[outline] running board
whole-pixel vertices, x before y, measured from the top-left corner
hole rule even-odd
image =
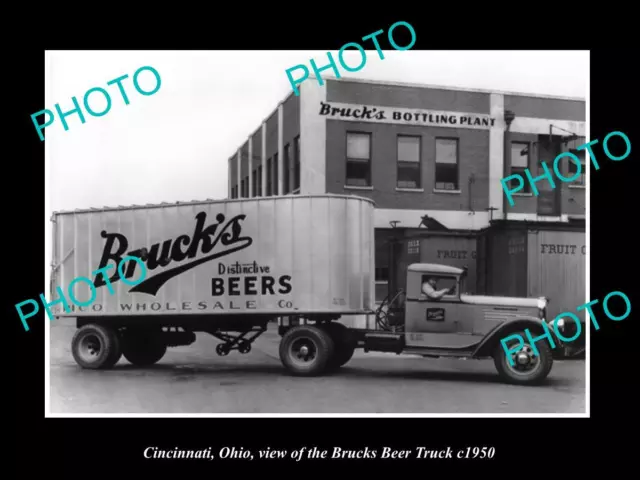
[[[417,355],[427,357],[455,357],[459,358],[462,357],[466,357],[470,358],[473,357],[473,350],[449,350],[445,349],[425,348],[405,348],[402,352],[403,354],[412,355]]]

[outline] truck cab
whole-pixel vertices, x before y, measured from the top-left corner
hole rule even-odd
[[[376,310],[376,329],[349,329],[340,324],[333,323],[294,327],[283,334],[281,357],[291,371],[300,368],[293,361],[289,362],[288,336],[300,343],[306,329],[312,329],[313,344],[303,350],[304,357],[311,350],[332,357],[324,362],[331,368],[342,366],[351,358],[355,349],[363,348],[365,352],[377,351],[416,355],[426,358],[451,357],[469,359],[492,359],[501,378],[508,383],[523,384],[537,384],[549,375],[553,364],[552,349],[561,347],[562,343],[553,332],[554,328],[546,318],[547,299],[476,295],[465,293],[467,269],[437,264],[418,263],[407,266],[406,291],[395,292]],[[431,281],[431,289],[423,287]]]

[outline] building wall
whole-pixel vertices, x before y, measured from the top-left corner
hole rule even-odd
[[[484,210],[488,208],[489,162],[489,131],[464,129],[364,123],[329,120],[326,127],[327,171],[327,193],[348,194],[353,192],[375,200],[377,208],[406,209],[453,210]],[[349,131],[372,133],[371,165],[372,189],[345,187],[346,169],[346,138]],[[435,191],[435,142],[437,137],[456,138],[458,142],[460,192],[454,192]],[[419,191],[400,188],[397,185],[397,135],[412,135],[421,137],[421,175],[420,179],[421,187]]]
[[[377,84],[368,84],[360,82],[338,81],[328,80],[326,84],[326,98],[327,102],[362,104],[367,105],[377,105],[387,107],[400,107],[430,110],[446,110],[486,114],[490,112],[489,94],[478,92],[418,88],[410,86],[387,85]]]
[[[326,80],[324,87],[311,80],[302,83],[300,97],[290,94],[267,119],[267,159],[279,152],[279,167],[283,165],[282,149],[300,134],[300,194],[351,193],[370,197],[377,202],[376,226],[386,228],[390,220],[398,219],[407,227],[415,227],[426,212],[439,220],[450,219],[453,228],[474,229],[487,227],[489,218],[502,218],[503,211],[510,220],[539,220],[539,206],[547,197],[519,196],[514,207],[508,205],[499,180],[511,169],[504,166],[504,110],[513,110],[517,115],[510,129],[514,138],[528,138],[532,143],[532,172],[538,173],[537,161],[541,159],[552,162],[554,158],[538,140],[548,135],[550,125],[585,135],[586,106],[585,101],[427,87],[373,83],[349,80]],[[419,125],[414,122],[388,122],[342,121],[339,115],[331,120],[319,113],[323,102],[351,106],[368,105],[372,108],[394,108],[433,112],[452,112],[460,115],[457,125]],[[356,128],[373,133],[373,188],[363,189],[344,188],[346,130]],[[457,136],[460,140],[459,193],[441,193],[433,191],[433,145],[437,135]],[[422,153],[421,191],[396,190],[397,156],[394,138],[398,133],[418,134],[423,138]],[[560,193],[558,200],[563,221],[569,215],[585,215],[585,189],[557,181]],[[491,125],[477,127],[468,125],[471,114],[491,118]],[[259,128],[253,146],[254,159],[262,161],[259,143],[261,133]],[[234,163],[237,159],[231,158],[230,185],[235,183],[237,175]],[[283,168],[278,168],[278,182],[285,192]],[[279,118],[282,122],[282,131],[277,130]],[[469,179],[473,176],[474,182],[469,190]],[[568,164],[562,164],[563,171],[568,171]],[[490,215],[487,208],[495,209]]]
[[[234,198],[262,195],[266,195],[268,164],[271,170],[271,195],[279,195],[290,192],[290,188],[283,183],[287,180],[284,170],[284,150],[288,145],[291,149],[290,164],[289,168],[293,171],[294,159],[294,140],[300,133],[300,98],[294,95],[289,95],[265,120],[259,129],[250,135],[248,141],[243,144],[241,154],[240,181],[238,181],[238,160],[237,153],[229,159],[229,182],[230,188],[229,197]],[[243,195],[242,186],[242,180],[246,185]],[[260,176],[256,171],[261,168]],[[263,133],[265,142],[263,150]]]
[[[586,136],[586,103],[582,101],[505,94],[501,93],[464,91],[401,85],[388,85],[345,80],[326,80],[324,87],[311,79],[300,85],[301,96],[290,95],[274,110],[265,123],[266,145],[262,156],[262,127],[252,135],[253,168],[279,153],[279,183],[283,186],[283,148],[299,135],[301,160],[299,185],[301,194],[352,194],[372,198],[376,203],[376,301],[386,297],[387,285],[380,276],[389,276],[387,239],[391,233],[389,222],[396,221],[400,229],[417,228],[425,214],[454,230],[478,231],[487,227],[491,218],[550,222],[557,220],[538,216],[540,199],[530,194],[515,197],[515,207],[509,206],[499,180],[510,172],[510,165],[505,166],[505,110],[511,110],[517,115],[510,128],[512,141],[527,141],[531,147],[530,169],[535,176],[543,174],[538,165],[543,160],[552,169],[555,156],[561,151],[558,134],[563,130],[553,130],[555,135],[549,143],[549,125]],[[523,232],[496,232],[492,237],[482,236],[476,240],[437,236],[419,242],[417,254],[414,243],[405,242],[399,247],[398,268],[418,260],[462,266],[467,263],[471,271],[476,270],[478,292],[508,295],[528,295],[536,280],[527,276],[539,266],[533,264],[530,250],[533,245]],[[372,136],[372,186],[368,188],[345,188],[346,166],[346,132],[352,130],[370,132]],[[460,193],[434,192],[435,139],[440,136],[458,138]],[[400,134],[421,136],[421,189],[417,190],[397,189],[397,153],[396,138]],[[392,112],[397,109],[416,114],[420,111],[454,113],[457,122],[444,124],[408,121],[367,121],[343,117],[362,115],[362,106]],[[568,221],[567,215],[585,215],[585,188],[558,181],[561,221]],[[237,156],[232,156],[229,167],[230,185],[235,184],[237,177]],[[549,261],[539,268],[550,270],[568,267],[564,263]],[[325,103],[338,109],[330,115],[321,114]],[[474,116],[491,124],[471,124]],[[568,165],[564,163],[561,171],[568,177]],[[537,183],[539,190],[545,190],[545,180]],[[263,167],[263,179],[266,174],[266,163]]]
[[[586,102],[582,101],[532,97],[516,95],[504,95],[504,103],[505,109],[513,111],[520,117],[530,117],[546,119],[561,119],[575,121],[586,121]]]

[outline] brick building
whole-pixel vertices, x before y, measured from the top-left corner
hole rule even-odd
[[[586,101],[581,99],[345,79],[327,79],[322,87],[311,77],[300,85],[300,97],[290,93],[229,160],[229,190],[231,198],[295,194],[353,194],[372,198],[376,203],[376,297],[379,302],[387,295],[388,283],[403,287],[403,268],[416,260],[469,266],[468,290],[475,293],[552,297],[553,309],[574,309],[584,294],[585,159],[583,151],[575,153],[583,160],[582,175],[571,184],[557,181],[553,189],[547,180],[538,181],[539,196],[527,188],[514,196],[515,206],[509,206],[499,179],[527,168],[535,175],[542,175],[541,160],[551,166],[556,155],[586,142]],[[565,177],[572,177],[577,166],[565,157],[560,167]],[[579,276],[568,288],[565,270],[577,271]]]

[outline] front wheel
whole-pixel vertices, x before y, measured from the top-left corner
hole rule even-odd
[[[508,357],[501,343],[497,345],[493,356],[496,368],[502,379],[508,383],[524,385],[538,384],[547,377],[551,370],[553,363],[553,355],[550,346],[545,342],[535,345],[538,351],[538,355],[536,355],[524,332],[517,332],[513,335],[519,335],[523,341],[523,345],[516,351],[511,351],[517,341],[508,342],[507,348],[510,352]]]
[[[287,331],[280,342],[279,352],[280,358],[283,364],[293,375],[300,376],[315,376],[324,373],[334,353],[335,346],[331,336],[325,331],[319,328],[312,326],[303,325],[295,327]]]

